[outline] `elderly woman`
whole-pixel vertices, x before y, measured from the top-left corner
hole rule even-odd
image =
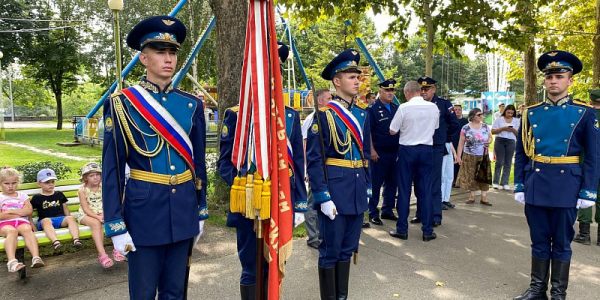
[[[493,184],[493,189],[498,189],[499,186],[505,190],[510,190],[508,183],[512,165],[512,159],[514,155],[520,120],[515,117],[516,110],[513,104],[507,106],[500,117],[493,122],[491,133],[496,136],[494,146],[494,152],[496,156],[496,167],[494,171]]]
[[[463,126],[460,132],[460,137],[457,154],[458,163],[461,165],[456,185],[464,189],[470,190],[470,198],[465,202],[472,205],[475,201],[475,191],[481,191],[481,197],[480,204],[488,206],[493,205],[487,201],[486,196],[489,186],[488,184],[479,182],[474,179],[478,164],[483,160],[484,155],[488,155],[487,148],[492,143],[492,137],[489,126],[481,121],[484,117],[482,111],[477,108],[473,108],[469,113],[468,117],[469,123]],[[488,170],[491,176],[491,171],[489,168]]]

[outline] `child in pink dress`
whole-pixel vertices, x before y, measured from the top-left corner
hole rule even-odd
[[[0,184],[2,188],[2,193],[0,196],[0,236],[6,237],[4,243],[5,249],[8,259],[7,267],[9,272],[16,272],[24,267],[24,264],[19,262],[15,257],[18,235],[23,236],[27,247],[33,256],[32,263],[33,268],[43,267],[44,263],[39,256],[39,252],[37,240],[33,232],[28,218],[32,213],[33,210],[28,196],[21,192],[17,192],[19,178],[19,174],[17,170],[10,168],[5,168],[0,171]]]

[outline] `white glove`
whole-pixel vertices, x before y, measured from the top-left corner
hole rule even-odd
[[[305,222],[305,214],[301,212],[295,212],[294,215],[294,227],[296,227],[304,222]]]
[[[577,204],[576,208],[579,209],[585,209],[591,207],[595,205],[595,201],[587,200],[579,198],[577,202]]]
[[[335,218],[335,215],[337,215],[336,207],[332,200],[330,200],[323,203],[321,203],[320,207],[322,212],[332,220],[336,219]]]
[[[136,250],[135,246],[129,233],[125,232],[124,234],[119,234],[121,235],[114,236],[111,238],[115,249],[119,251],[122,255],[127,255],[130,251],[135,252]]]
[[[525,204],[525,201],[524,192],[516,192],[515,195],[515,201],[516,201],[522,204]]]
[[[194,247],[195,247],[200,238],[203,233],[203,228],[204,220],[200,220],[199,223],[199,234],[194,237],[194,239],[193,243]]]

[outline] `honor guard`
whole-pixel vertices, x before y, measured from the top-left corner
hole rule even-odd
[[[584,103],[572,100],[568,94],[568,88],[573,82],[573,76],[582,70],[582,62],[574,55],[564,51],[552,51],[543,54],[538,60],[537,67],[545,74],[544,83],[548,97],[542,102],[529,107],[524,111],[516,147],[515,170],[515,200],[525,205],[525,214],[529,226],[532,251],[531,280],[529,289],[522,295],[514,299],[547,299],[547,284],[550,277],[552,299],[565,299],[569,276],[570,263],[572,252],[570,244],[574,236],[573,227],[578,209],[584,209],[594,205],[597,197],[598,179],[597,133],[598,129],[598,122],[594,108]],[[585,152],[584,159],[580,165],[580,153]]]
[[[142,21],[133,28],[127,38],[127,45],[133,49],[141,52],[139,56],[141,62],[146,68],[146,75],[139,84],[122,90],[112,95],[104,104],[104,119],[105,129],[102,162],[103,204],[106,236],[112,238],[115,248],[124,254],[128,253],[129,275],[129,290],[131,299],[154,299],[158,290],[158,299],[183,299],[185,290],[188,255],[202,232],[203,222],[208,216],[206,201],[205,136],[205,122],[202,102],[194,96],[172,87],[171,77],[177,64],[177,50],[186,37],[186,28],[180,20],[167,16],[155,16]],[[126,164],[131,168],[130,176],[125,190],[125,172]]]
[[[371,134],[372,187],[373,195],[369,201],[369,221],[376,225],[383,225],[382,219],[398,220],[393,211],[396,205],[397,185],[396,161],[399,144],[399,137],[390,135],[389,128],[392,120],[395,114],[398,109],[398,105],[393,102],[396,85],[396,80],[392,79],[388,79],[378,84],[379,88],[379,98],[368,106],[366,110],[370,122]],[[379,203],[381,185],[383,185],[383,202],[382,206],[381,219],[379,218],[379,211],[377,207]]]
[[[305,170],[303,142],[299,115],[294,109],[285,106],[286,124],[286,133],[288,140],[288,153],[290,157],[290,163],[289,168],[292,203],[294,203],[295,225],[300,224],[299,220],[304,220],[303,215],[307,208],[307,197],[304,179]],[[254,219],[247,218],[240,213],[232,213],[230,208],[227,218],[226,226],[236,228],[238,254],[242,267],[240,286],[241,300],[254,299],[255,295],[256,271],[256,234],[254,230]],[[235,178],[240,174],[246,174],[248,170],[237,170],[231,159],[234,142],[239,106],[234,106],[226,110],[220,137],[220,152],[217,166],[219,174],[229,186],[233,186]],[[289,50],[285,44],[279,42],[279,56],[282,63],[288,58]],[[264,280],[265,296],[267,296],[266,287],[268,280]],[[268,264],[265,264],[265,275],[268,271]]]
[[[357,252],[364,212],[367,210],[368,203],[367,198],[371,196],[370,172],[369,167],[371,142],[369,121],[365,111],[355,106],[352,100],[358,93],[361,72],[357,65],[361,57],[356,50],[348,49],[333,59],[322,72],[322,78],[332,81],[336,89],[337,95],[315,115],[313,123],[308,133],[306,149],[307,170],[315,208],[318,212],[319,231],[323,239],[319,247],[319,279],[321,299],[347,299],[351,255]]]
[[[421,95],[424,99],[437,105],[440,113],[439,127],[435,131],[433,138],[433,158],[432,183],[433,189],[432,193],[433,213],[433,227],[441,225],[442,219],[442,175],[443,157],[447,152],[446,143],[449,136],[452,136],[460,129],[457,118],[454,112],[454,108],[451,102],[435,94],[436,90],[435,83],[438,81],[426,76],[422,76],[417,81],[421,86]],[[411,221],[411,223],[420,223],[420,217],[419,208],[417,209],[416,216]]]
[[[594,220],[598,223],[600,223],[600,201],[596,201],[595,207],[595,214],[593,214],[593,208],[579,209],[577,213],[577,220],[579,223],[579,233],[575,236],[574,241],[586,245],[591,245],[591,239],[590,226]],[[594,107],[597,117],[600,117],[600,90],[590,90],[590,97],[591,103]],[[600,246],[600,229],[598,229],[597,238],[597,245]]]

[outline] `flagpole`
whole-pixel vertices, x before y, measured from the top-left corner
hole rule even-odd
[[[256,274],[255,293],[256,299],[264,299],[264,291],[263,289],[264,283],[264,232],[263,221],[256,217],[255,221],[256,223]]]

